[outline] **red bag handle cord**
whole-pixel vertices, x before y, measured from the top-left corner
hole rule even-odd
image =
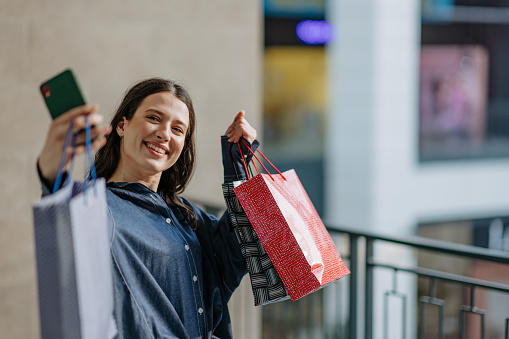
[[[246,175],[249,180],[249,175],[244,158],[243,153],[241,149],[240,143],[237,143],[244,165],[246,171]],[[274,182],[274,179],[270,173],[269,173],[265,167],[261,162],[258,157],[254,154],[250,148],[246,145],[247,148],[249,149],[256,159],[265,170],[267,173],[271,178]],[[260,173],[256,165],[256,163],[255,161],[251,162],[253,163],[258,174],[260,174]],[[245,142],[244,143],[245,145]]]
[[[247,168],[247,167],[240,144],[238,143],[237,143],[239,150],[243,163],[246,173],[247,178],[249,179],[249,172]],[[258,174],[260,174],[255,162],[253,162],[253,163]]]
[[[267,173],[271,178],[273,181],[274,179],[267,169],[265,167],[263,164],[256,155],[246,143],[242,138],[242,141],[247,148],[260,164]],[[266,158],[260,150],[256,150],[282,177],[286,182],[286,179],[284,175]],[[243,159],[244,165],[246,169],[246,175],[247,173],[247,169],[241,149],[239,144],[239,149],[241,153],[241,155]],[[253,163],[259,175],[258,168],[257,170],[256,165],[253,161]]]
[[[248,178],[249,180],[249,176],[245,160],[244,161],[244,157],[241,149],[240,144],[237,143],[241,156],[243,163],[246,173],[246,175]]]

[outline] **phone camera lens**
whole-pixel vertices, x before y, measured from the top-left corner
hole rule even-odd
[[[42,93],[45,98],[48,98],[51,94],[51,93],[50,89],[48,85],[44,85],[42,88]]]

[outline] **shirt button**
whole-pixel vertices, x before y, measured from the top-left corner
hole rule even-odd
[[[184,247],[186,251],[188,251],[190,247],[188,247],[190,246],[186,244]]]
[[[203,313],[203,309],[201,308],[199,308],[198,311],[199,314],[202,314]]]
[[[166,221],[169,225],[171,223],[171,219],[170,218],[166,218]]]
[[[196,277],[198,276],[193,276],[193,281],[196,282],[198,278]]]

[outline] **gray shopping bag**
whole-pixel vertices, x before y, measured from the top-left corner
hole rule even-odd
[[[104,339],[113,338],[117,332],[113,314],[114,305],[113,300],[112,261],[109,246],[110,235],[108,229],[105,179],[95,179],[95,169],[94,169],[92,178],[87,177],[84,183],[72,181],[59,190],[43,198],[34,204],[33,209],[41,330],[41,339]]]
[[[84,192],[83,183],[72,182],[53,194],[43,198],[33,205],[39,296],[39,304],[41,324],[41,335],[42,339],[75,338],[87,339],[111,338],[117,333],[113,317],[113,292],[108,228],[104,179],[99,179]]]

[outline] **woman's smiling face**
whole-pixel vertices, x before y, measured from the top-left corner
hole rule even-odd
[[[130,121],[125,118],[117,125],[116,130],[122,140],[120,146],[120,160],[117,170],[128,175],[125,181],[132,181],[136,178],[143,180],[156,176],[158,181],[162,172],[173,166],[178,159],[184,147],[189,125],[189,112],[187,106],[171,92],[159,92],[148,96],[142,101]]]

